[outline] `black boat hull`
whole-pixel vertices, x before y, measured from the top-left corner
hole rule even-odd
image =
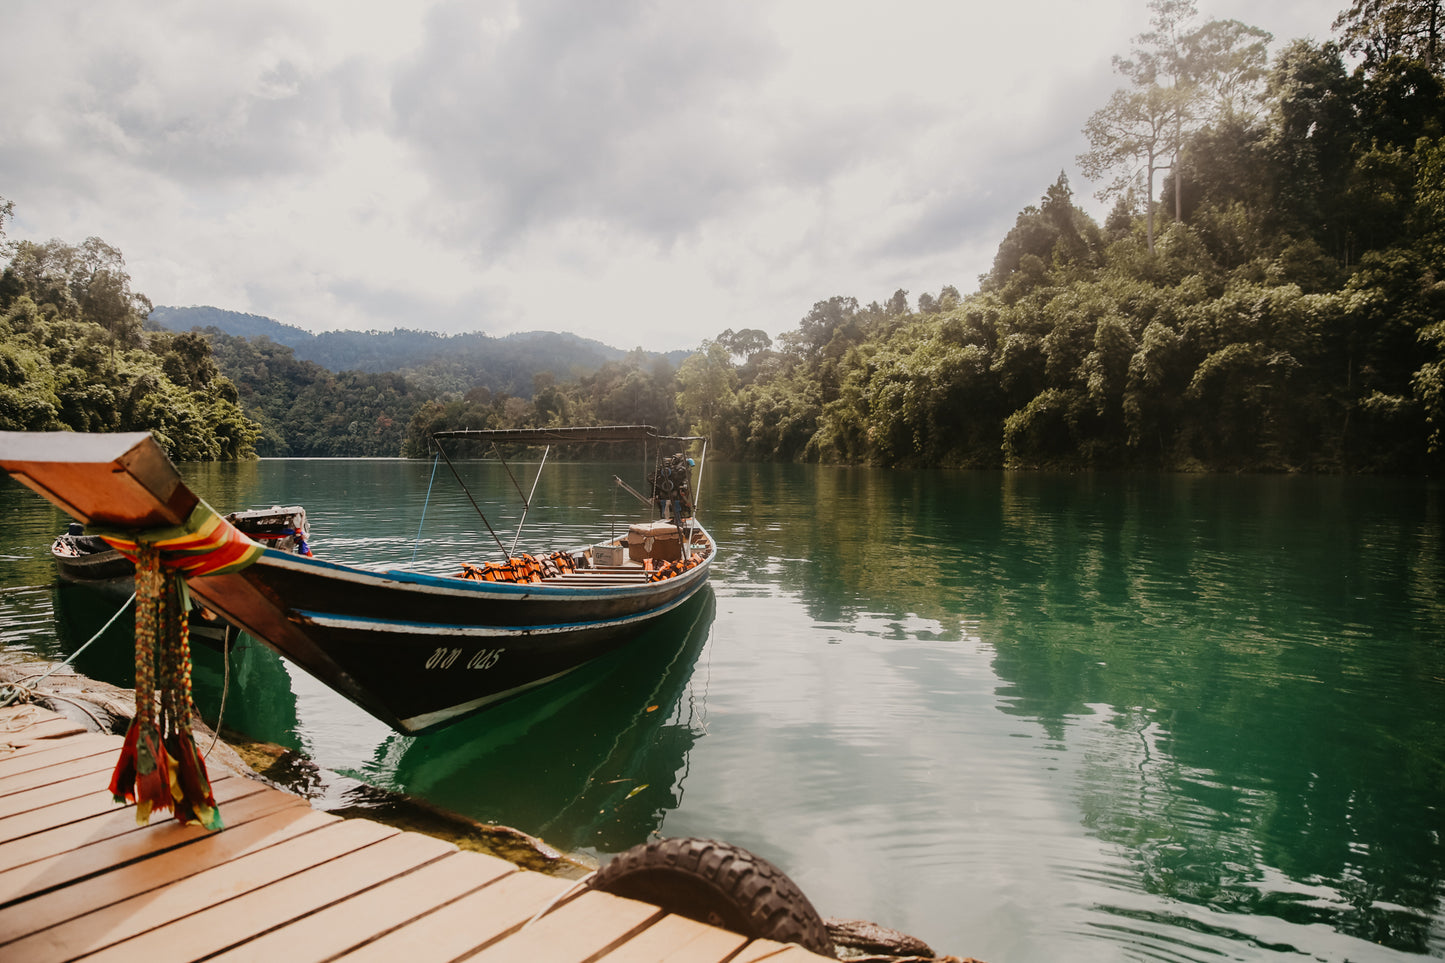
[[[563,675],[623,645],[651,621],[679,607],[706,583],[711,556],[681,574],[650,583],[639,570],[615,584],[596,585],[583,582],[491,583],[394,571],[379,572],[267,550],[257,562],[238,572],[189,579],[192,593],[218,612],[394,728],[412,735],[436,728]]]

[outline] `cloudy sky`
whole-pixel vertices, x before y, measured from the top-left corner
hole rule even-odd
[[[1065,170],[1085,208],[1103,214],[1073,160],[1086,146],[1079,128],[1120,82],[1109,61],[1149,24],[1145,0],[732,0],[722,3],[693,0],[254,0],[225,4],[164,0],[5,0],[0,5],[0,194],[15,204],[9,239],[80,241],[97,235],[124,252],[134,288],[159,305],[214,305],[312,329],[405,327],[447,332],[567,330],[620,347],[689,348],[727,328],[792,329],[814,302],[839,294],[883,302],[897,289],[936,294],[945,284],[972,291],[1014,218]],[[1239,19],[1288,39],[1325,39],[1345,0],[1197,0],[1201,19]]]

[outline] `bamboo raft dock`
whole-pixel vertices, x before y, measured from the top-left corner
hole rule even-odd
[[[116,806],[106,788],[122,739],[89,732],[57,714],[31,705],[0,709],[0,960],[33,963],[68,961],[331,961],[537,961],[629,963],[802,963],[827,959],[794,945],[752,939],[668,913],[650,905],[595,891],[415,832],[315,811],[307,801],[236,773],[214,772],[213,785],[227,828],[214,833],[158,815],[146,826],[137,826],[133,806]]]

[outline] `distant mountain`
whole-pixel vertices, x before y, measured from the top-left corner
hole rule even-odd
[[[216,327],[234,336],[249,338],[265,335],[277,343],[296,348],[315,340],[316,336],[308,331],[261,316],[225,310],[207,306],[179,307],[159,306],[150,311],[149,320],[171,331],[188,331],[194,328]]]
[[[173,332],[214,327],[236,337],[251,338],[262,336],[293,349],[297,359],[311,361],[332,371],[403,372],[435,390],[464,390],[479,383],[529,397],[532,390],[531,375],[548,371],[560,380],[574,379],[596,371],[608,362],[622,359],[627,353],[597,341],[565,333],[533,331],[496,338],[480,333],[450,335],[403,329],[388,331],[333,331],[316,334],[260,316],[205,306],[181,307],[162,306],[151,311],[150,321]],[[680,351],[663,354],[673,365],[678,365],[690,352]]]

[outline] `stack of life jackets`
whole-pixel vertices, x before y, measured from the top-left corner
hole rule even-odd
[[[505,562],[463,563],[462,571],[455,577],[482,581],[518,583],[533,583],[568,572],[575,571],[576,561],[570,553],[563,551],[556,551],[539,559],[527,553],[511,557]]]
[[[648,575],[648,582],[654,582],[669,578],[674,577],[698,565],[708,554],[704,548],[694,552],[688,557],[664,563]]]

